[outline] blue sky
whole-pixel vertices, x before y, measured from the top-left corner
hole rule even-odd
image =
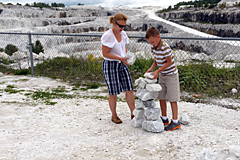
[[[59,0],[55,1],[49,0],[0,0],[0,2],[5,3],[3,4],[10,3],[14,4],[19,3],[23,5],[24,5],[27,3],[32,4],[30,3],[37,2],[41,2],[48,3],[50,4],[54,2],[59,3],[64,3],[66,7],[67,6],[76,5],[79,3],[86,5],[100,5],[104,7],[110,7],[122,5],[126,5],[130,7],[134,7],[151,6],[161,6],[165,8],[166,8],[170,5],[172,5],[172,6],[178,3],[178,2],[182,2],[184,0],[119,0],[79,0]]]

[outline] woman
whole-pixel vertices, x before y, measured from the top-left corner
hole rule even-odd
[[[126,27],[126,23],[128,18],[125,14],[119,13],[114,16],[110,16],[110,24],[113,24],[112,28],[105,32],[101,38],[102,48],[102,52],[104,59],[102,66],[102,68],[105,80],[108,87],[109,93],[109,106],[112,113],[112,116],[111,120],[115,123],[122,123],[121,119],[118,116],[116,112],[117,99],[117,95],[124,91],[125,91],[126,95],[126,100],[128,105],[131,112],[131,120],[133,117],[133,111],[135,108],[135,102],[134,98],[133,87],[130,75],[127,66],[131,64],[126,62],[126,59],[129,59],[129,57],[126,57],[127,50],[126,45],[130,42],[123,27]]]

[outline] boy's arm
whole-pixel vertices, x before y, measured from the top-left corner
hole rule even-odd
[[[154,70],[157,65],[156,61],[155,59],[152,65],[146,72],[146,73],[151,72]]]
[[[155,74],[154,75],[153,79],[156,79],[161,71],[163,71],[172,64],[172,60],[171,56],[170,56],[166,58],[167,63],[160,68],[151,74]]]
[[[111,48],[110,48],[106,46],[102,45],[102,53],[105,58],[113,59],[120,60],[123,64],[127,65],[131,65],[128,63],[127,63],[126,59],[129,59],[129,57],[120,57],[115,55],[111,53],[110,52]]]

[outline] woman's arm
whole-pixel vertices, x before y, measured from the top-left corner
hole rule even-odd
[[[115,55],[111,53],[110,52],[111,48],[110,48],[106,46],[102,45],[102,53],[105,58],[111,59],[115,59],[120,61],[124,64],[127,65],[131,65],[125,61],[127,60],[125,59],[129,59],[129,57],[120,57]]]

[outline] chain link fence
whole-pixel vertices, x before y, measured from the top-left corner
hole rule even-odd
[[[46,34],[24,33],[0,33],[0,57],[1,61],[0,65],[17,70],[31,69],[31,75],[41,75],[48,76],[42,73],[49,73],[49,76],[54,76],[58,72],[63,72],[63,77],[69,76],[66,80],[77,79],[81,80],[84,79],[93,82],[100,82],[104,83],[104,79],[101,73],[102,52],[101,49],[101,34],[92,32],[85,34]],[[224,100],[230,106],[239,107],[240,89],[239,73],[240,51],[240,38],[206,38],[162,37],[163,40],[170,45],[174,52],[175,60],[178,67],[182,94],[189,96],[181,96],[186,100],[195,93],[195,101],[201,102],[206,100],[208,96],[216,97],[220,100]],[[129,67],[133,81],[143,75],[150,66],[153,60],[150,47],[144,37],[145,32],[127,32],[130,42],[127,47],[129,51],[134,52],[138,60],[137,64]],[[68,67],[69,71],[63,71],[56,67],[54,72],[47,67],[43,65],[39,68],[38,66],[54,59],[57,61],[51,66]],[[205,90],[211,90],[206,93]]]

